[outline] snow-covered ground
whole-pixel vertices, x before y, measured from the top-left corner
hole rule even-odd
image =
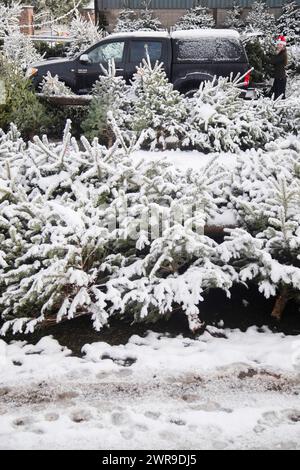
[[[250,328],[246,333],[212,328],[196,340],[181,337],[173,338],[151,332],[144,338],[133,336],[126,345],[114,346],[101,342],[84,346],[84,358],[73,357],[51,337],[45,337],[35,346],[20,342],[8,344],[0,340],[0,449],[43,449],[47,448],[96,449],[289,449],[300,448],[300,338]]]

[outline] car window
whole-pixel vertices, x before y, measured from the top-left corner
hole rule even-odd
[[[217,40],[216,51],[216,58],[220,61],[233,60],[233,61],[242,59],[243,54],[243,50],[239,42],[235,40],[226,39],[226,40],[219,39]]]
[[[130,63],[140,64],[146,56],[147,50],[152,63],[153,62],[160,61],[162,57],[162,42],[158,41],[149,41],[145,40],[143,41],[132,41],[130,44]]]
[[[177,57],[180,62],[189,61],[211,62],[226,61],[240,61],[243,56],[243,50],[239,42],[235,40],[218,38],[219,39],[208,38],[202,39],[192,40],[183,40],[177,42]]]
[[[90,63],[106,63],[110,60],[114,59],[115,63],[119,63],[123,61],[125,42],[114,42],[103,44],[95,48],[88,53]]]

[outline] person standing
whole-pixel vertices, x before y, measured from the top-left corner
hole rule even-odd
[[[288,63],[287,49],[286,51],[287,42],[285,37],[281,35],[278,38],[276,43],[277,49],[277,53],[271,57],[271,63],[274,68],[274,83],[271,91],[271,95],[274,96],[274,99],[278,99],[281,95],[283,99],[285,99],[286,87],[287,84],[286,67]]]

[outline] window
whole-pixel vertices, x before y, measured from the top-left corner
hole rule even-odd
[[[216,57],[218,61],[229,61],[227,60],[233,61],[237,61],[242,59],[243,55],[243,50],[239,42],[238,41],[226,39],[227,40],[218,39],[216,49]]]
[[[218,39],[208,38],[203,39],[178,41],[177,44],[177,53],[179,62],[190,61],[204,62],[239,61],[243,58],[243,50],[241,45],[236,40],[217,38]]]
[[[88,53],[90,63],[106,63],[110,60],[114,59],[115,63],[119,63],[123,61],[124,48],[125,44],[124,42],[113,42],[109,43],[103,44],[94,49]]]
[[[152,62],[160,61],[162,57],[162,42],[156,41],[132,41],[130,45],[130,63],[139,65],[146,56],[146,52],[147,50]]]

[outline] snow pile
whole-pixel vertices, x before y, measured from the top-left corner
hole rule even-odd
[[[255,327],[249,328],[247,332],[243,333],[239,330],[223,330],[212,327],[208,327],[206,332],[196,340],[182,337],[172,338],[166,335],[151,332],[144,338],[134,335],[126,345],[112,346],[105,343],[96,343],[84,346],[82,350],[85,354],[85,360],[101,363],[106,360],[112,366],[132,363],[131,370],[139,374],[146,374],[150,375],[154,373],[164,374],[164,370],[175,375],[185,373],[200,373],[204,371],[218,370],[220,368],[235,364],[242,365],[246,367],[263,368],[276,371],[277,370],[294,371],[299,369],[298,356],[300,352],[300,340],[296,337],[274,334],[267,330],[259,333]],[[217,339],[214,335],[221,336]]]
[[[110,346],[104,342],[84,345],[84,358],[69,357],[70,351],[62,347],[51,337],[44,338],[35,346],[22,342],[7,344],[0,340],[0,448],[5,449],[162,449],[210,449],[299,448],[300,431],[298,390],[299,366],[295,362],[295,356],[300,354],[299,338],[270,333],[267,329],[259,333],[254,327],[245,332],[211,328],[203,336],[194,340],[180,336],[174,338],[151,332],[144,337],[134,336],[124,346]]]

